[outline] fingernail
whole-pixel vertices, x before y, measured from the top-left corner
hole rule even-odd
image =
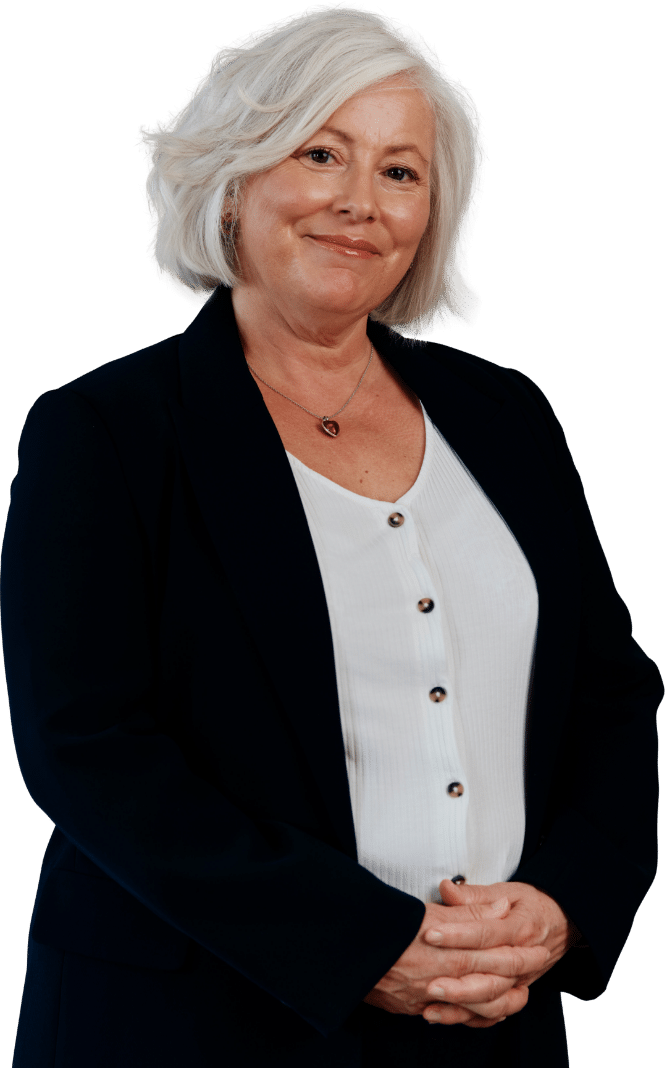
[[[492,903],[492,908],[498,911],[505,909],[509,903],[507,898],[504,897]]]
[[[445,997],[445,989],[439,986],[440,987],[435,987],[432,992],[437,996]]]

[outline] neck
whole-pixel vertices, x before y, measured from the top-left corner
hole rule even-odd
[[[317,311],[315,315],[298,315],[278,307],[262,295],[242,286],[232,289],[232,300],[236,321],[247,362],[272,385],[288,392],[288,388],[344,388],[348,382],[352,389],[366,367],[370,354],[370,344],[367,334],[367,314],[352,317]]]

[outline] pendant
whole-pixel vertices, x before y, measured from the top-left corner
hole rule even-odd
[[[339,426],[337,422],[326,417],[323,416],[321,425],[323,430],[330,436],[335,437],[339,436]]]

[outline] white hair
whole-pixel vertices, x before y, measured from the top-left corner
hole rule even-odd
[[[426,327],[444,307],[459,315],[452,284],[454,261],[461,224],[469,202],[477,167],[478,147],[476,110],[461,89],[448,81],[406,36],[377,15],[353,9],[333,8],[292,18],[249,39],[242,46],[225,48],[215,58],[210,72],[189,103],[168,126],[142,135],[152,147],[153,166],[146,186],[158,219],[154,253],[159,265],[192,289],[211,290],[221,284],[232,288],[242,280],[235,248],[243,187],[249,176],[279,164],[314,134],[339,107],[358,92],[402,72],[421,90],[433,111],[436,131],[431,171],[430,216],[411,269],[369,317],[390,326]],[[231,208],[231,226],[222,227],[221,218]]]

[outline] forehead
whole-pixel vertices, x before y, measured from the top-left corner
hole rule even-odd
[[[396,137],[400,143],[404,141],[418,141],[422,146],[431,149],[434,137],[435,123],[434,113],[422,90],[402,75],[398,75],[361,90],[345,101],[328,119],[321,129],[333,129],[346,140],[352,141],[359,137],[368,137],[377,142],[385,140],[392,143]]]
[[[431,112],[431,108],[422,90],[414,81],[403,75],[396,75],[364,88],[353,94],[342,104],[338,110],[371,101],[380,102],[384,100],[391,102],[390,107],[396,100],[404,106],[422,108]]]

